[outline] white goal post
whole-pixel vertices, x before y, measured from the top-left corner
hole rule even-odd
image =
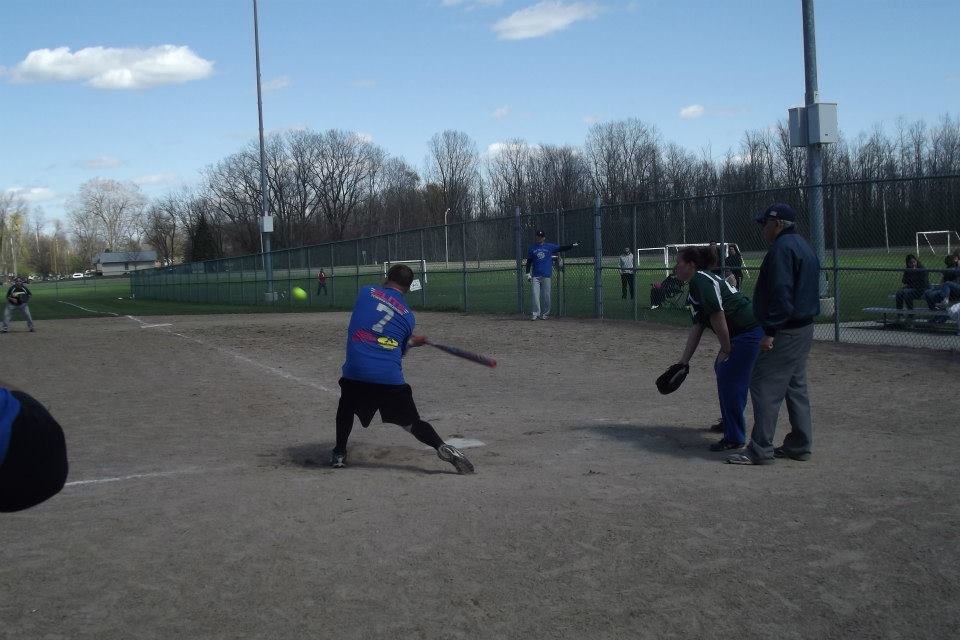
[[[942,231],[923,231],[917,232],[915,237],[916,251],[916,256],[920,258],[921,239],[934,255],[938,254],[937,247],[941,246],[945,248],[944,255],[948,255],[955,249],[960,249],[960,235],[957,231],[951,230],[946,230]]]
[[[382,267],[382,273],[385,278],[391,265],[398,264],[418,265],[420,271],[418,275],[415,270],[415,276],[420,275],[424,284],[428,282],[427,273],[427,264],[426,260],[421,259],[419,260],[396,260],[383,262]]]

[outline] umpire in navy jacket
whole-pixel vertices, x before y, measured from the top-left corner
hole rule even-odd
[[[761,341],[761,352],[755,364],[751,379],[750,390],[754,414],[754,424],[750,442],[744,450],[728,457],[727,461],[734,464],[770,464],[775,457],[808,460],[811,454],[812,426],[806,378],[806,366],[813,339],[813,320],[819,313],[819,286],[820,264],[811,246],[795,229],[796,213],[788,204],[776,203],[757,216],[763,239],[770,247],[761,265],[753,298],[754,314],[765,334]],[[786,400],[791,428],[780,447],[774,447],[773,441],[780,405]]]

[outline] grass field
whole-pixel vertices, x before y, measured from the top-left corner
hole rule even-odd
[[[277,270],[273,286],[280,296],[272,304],[265,299],[266,284],[261,272],[166,275],[148,281],[150,286],[137,287],[137,297],[131,297],[131,282],[128,278],[76,280],[32,284],[31,311],[36,319],[95,317],[102,315],[177,315],[289,311],[294,312],[350,309],[359,287],[381,280],[380,266],[370,266],[357,273],[355,268],[338,268],[329,272],[326,293],[318,295],[313,274],[304,270]],[[407,295],[414,309],[482,313],[513,313],[518,310],[517,277],[509,262],[500,262],[496,268],[468,268],[466,275],[459,269],[441,270],[430,264],[424,290]],[[867,306],[893,306],[892,295],[899,289],[903,266],[902,253],[864,252],[843,255],[839,264],[840,322],[849,322],[876,319],[861,310]],[[563,272],[556,272],[553,281],[553,315],[590,318],[595,316],[593,261],[568,261]],[[686,311],[667,308],[649,309],[650,284],[662,280],[667,272],[662,264],[652,259],[638,264],[636,319],[675,325],[690,322]],[[634,319],[633,301],[621,299],[620,274],[609,258],[603,268],[603,318]],[[743,291],[752,296],[762,255],[747,255]],[[832,256],[828,255],[826,271],[829,295],[834,295]],[[295,301],[288,291],[297,285],[309,292],[307,301]],[[524,279],[520,297],[523,313],[529,312],[529,288]],[[940,265],[937,255],[926,258],[928,269]],[[931,273],[931,285],[940,281],[940,275]],[[820,320],[827,323],[833,318],[825,316]]]

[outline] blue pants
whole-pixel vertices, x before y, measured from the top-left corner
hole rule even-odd
[[[744,413],[753,368],[760,350],[760,341],[764,334],[760,326],[731,338],[732,352],[727,360],[714,366],[717,382],[718,393],[725,438],[728,442],[746,443],[746,428]]]
[[[933,287],[924,292],[923,296],[928,305],[929,309],[933,310],[938,302],[944,301],[949,302],[953,294],[960,296],[960,283],[953,281],[947,281],[938,286]]]

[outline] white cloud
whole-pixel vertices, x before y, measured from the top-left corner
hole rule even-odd
[[[11,70],[10,75],[14,82],[59,82],[82,81],[93,87],[104,89],[140,89],[201,79],[211,75],[214,63],[199,57],[187,46],[161,45],[145,49],[92,47],[81,49],[72,54],[68,47],[34,50]]]
[[[600,117],[592,115],[585,115],[582,119],[585,124],[591,125],[596,123],[600,121]]]
[[[81,161],[78,163],[80,167],[87,169],[98,169],[115,167],[119,165],[121,161],[117,158],[112,156],[98,156],[98,157]]]
[[[499,39],[518,40],[544,36],[565,29],[575,22],[596,17],[600,10],[597,5],[577,2],[568,4],[558,0],[545,0],[535,5],[518,11],[494,24],[492,28],[498,35]]]
[[[522,147],[524,147],[532,151],[540,150],[541,146],[537,144],[532,144],[512,142],[495,142],[487,146],[485,153],[489,156],[495,156],[504,151],[516,150]]]
[[[494,119],[498,119],[498,120],[506,118],[510,114],[511,110],[509,106],[502,106],[495,109],[491,115]]]
[[[354,133],[357,137],[357,138],[366,143],[372,143],[374,139],[373,135],[367,132],[358,132],[360,131]]]
[[[176,182],[176,175],[169,173],[162,173],[160,174],[151,174],[135,177],[131,181],[140,186],[157,185],[164,185]]]
[[[291,85],[291,79],[287,75],[283,75],[264,82],[261,89],[265,92],[275,91],[285,89]]]
[[[46,187],[15,187],[6,189],[6,193],[15,197],[19,198],[28,203],[37,203],[49,201],[55,199],[56,195],[54,191]]]
[[[351,86],[355,88],[366,89],[372,88],[376,86],[376,81],[369,79],[357,79],[351,82]]]
[[[680,118],[687,120],[699,118],[703,116],[705,112],[705,108],[701,105],[695,103],[694,105],[690,105],[681,109],[679,113]]]

